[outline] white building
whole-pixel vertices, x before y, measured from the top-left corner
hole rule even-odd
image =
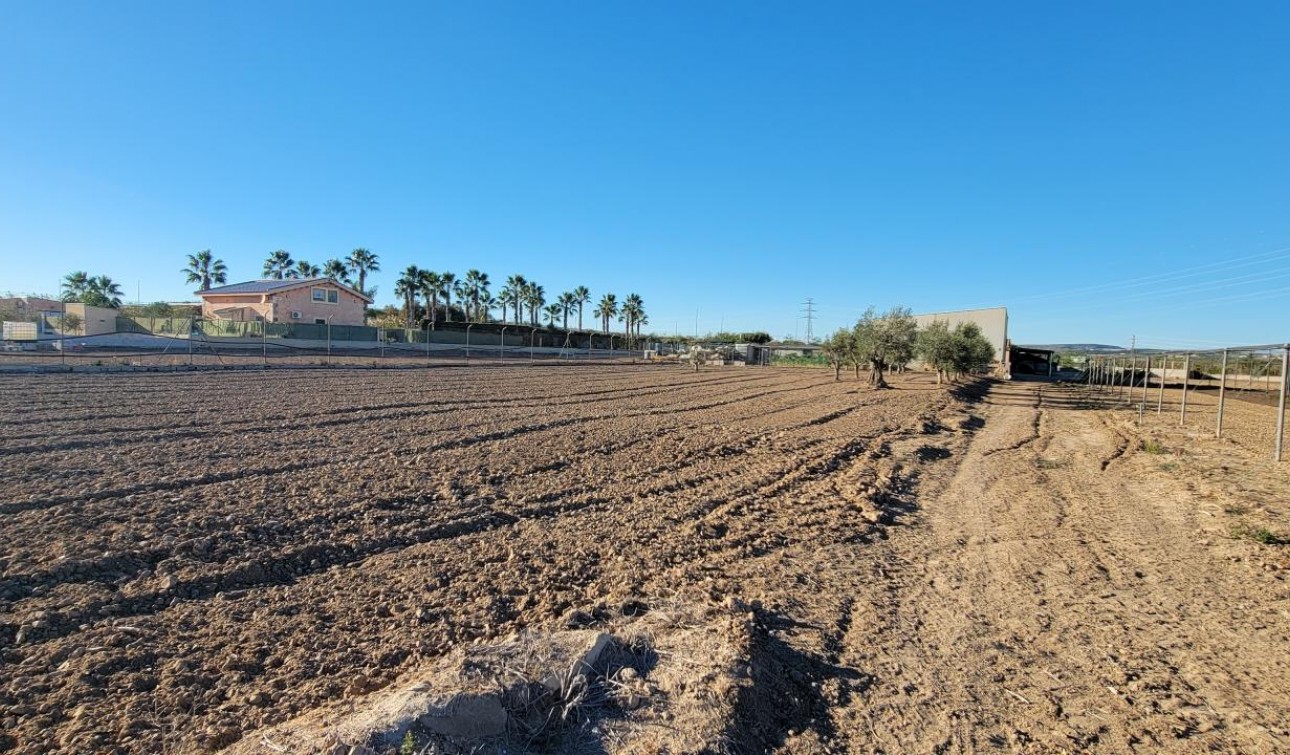
[[[971,322],[979,326],[983,335],[995,347],[995,358],[997,362],[1004,363],[1007,357],[1008,341],[1008,317],[1006,307],[1000,307],[919,314],[913,315],[920,329],[938,321],[946,322],[951,330],[960,323]]]

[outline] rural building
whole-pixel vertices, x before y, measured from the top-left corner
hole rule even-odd
[[[118,331],[117,318],[120,312],[114,308],[92,306],[73,302],[62,305],[65,310],[57,315],[62,316],[73,316],[79,319],[80,323],[73,331],[69,330],[62,334],[69,335],[93,336],[110,334]],[[54,319],[54,315],[50,315],[50,319]]]
[[[761,348],[766,350],[771,357],[809,357],[818,355],[822,349],[822,345],[797,342],[789,342],[771,341],[761,345]]]
[[[1018,374],[1052,376],[1056,368],[1055,351],[1048,349],[1011,345],[1009,351],[1009,364],[1011,374]]]
[[[38,297],[0,297],[0,312],[7,316],[16,316],[24,320],[34,321],[42,315],[53,315],[61,313],[63,305],[61,300]]]
[[[305,278],[307,279],[259,280],[223,286],[195,293],[202,299],[202,318],[212,320],[287,322],[361,326],[365,324],[365,312],[372,299],[349,287],[327,278]]]
[[[919,328],[924,328],[937,321],[946,322],[951,329],[960,324],[970,322],[980,327],[982,334],[994,347],[996,361],[1006,365],[1008,343],[1008,319],[1006,307],[989,308],[953,311],[913,315]]]

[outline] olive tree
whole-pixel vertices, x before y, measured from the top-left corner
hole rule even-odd
[[[840,372],[843,367],[854,359],[855,349],[855,341],[853,331],[843,328],[835,332],[821,344],[822,351],[829,363],[835,370],[835,381],[840,380]]]
[[[867,362],[871,367],[870,384],[875,388],[888,388],[883,373],[890,368],[902,366],[909,362],[914,356],[917,325],[909,308],[894,307],[881,315],[871,306],[861,317],[852,331],[854,340],[857,360]]]
[[[956,370],[954,361],[956,352],[954,334],[952,334],[946,321],[936,320],[929,325],[919,330],[916,337],[915,350],[924,363],[936,371],[938,386],[942,383],[943,377]]]
[[[957,376],[966,375],[978,370],[987,368],[994,361],[995,351],[993,346],[985,337],[977,323],[966,322],[957,325],[951,335],[952,355],[951,365]]]

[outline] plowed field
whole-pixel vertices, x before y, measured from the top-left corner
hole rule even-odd
[[[487,657],[505,674],[530,639],[588,627],[669,627],[637,677],[603,676],[623,687],[613,717],[577,719],[594,747],[577,749],[555,736],[507,744],[507,752],[895,753],[900,752],[1290,752],[1290,465],[1269,460],[1266,419],[1231,413],[1233,433],[1218,441],[1199,404],[1185,427],[1163,413],[1139,426],[1137,410],[1076,386],[987,382],[950,389],[917,375],[898,376],[888,392],[817,370],[589,364],[451,367],[399,370],[0,375],[0,751],[87,753],[285,752],[289,726],[363,708],[424,672]]]
[[[520,628],[564,626],[570,614],[596,614],[665,599],[713,601],[803,590],[803,574],[851,565],[819,562],[831,544],[864,542],[883,515],[873,493],[905,485],[891,446],[912,437],[915,451],[955,400],[929,382],[905,382],[902,390],[872,392],[822,371],[716,370],[591,365],[578,367],[444,368],[413,372],[322,372],[0,376],[0,472],[3,476],[0,602],[0,714],[4,745],[24,753],[209,751],[324,702],[381,688],[411,667],[460,643],[504,636]]]

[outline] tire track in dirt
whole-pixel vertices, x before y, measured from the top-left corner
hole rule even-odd
[[[929,528],[903,532],[889,551],[876,553],[878,572],[889,576],[890,590],[868,590],[858,606],[880,642],[861,636],[847,642],[849,662],[875,673],[876,682],[863,701],[839,716],[870,733],[866,746],[892,751],[966,752],[995,749],[1023,752],[1082,751],[1280,751],[1286,744],[1272,731],[1290,722],[1271,702],[1290,691],[1264,674],[1241,671],[1284,655],[1290,642],[1263,632],[1228,628],[1236,606],[1254,600],[1197,546],[1193,525],[1176,497],[1155,502],[1134,492],[1143,482],[1125,450],[1126,437],[1108,428],[1100,412],[1086,409],[1047,409],[1034,446],[1000,443],[1034,422],[1033,411],[1006,400],[992,403],[980,444],[988,450],[970,453],[940,496],[924,505]],[[1026,390],[1023,384],[999,389],[1010,393]],[[1107,458],[1122,460],[1108,469]]]

